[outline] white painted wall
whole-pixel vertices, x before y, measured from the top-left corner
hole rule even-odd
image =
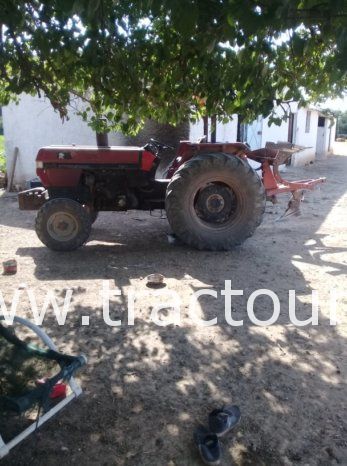
[[[317,127],[318,123],[318,119],[319,111],[312,109],[300,108],[297,113],[297,124],[295,136],[295,144],[314,148],[316,143]],[[311,112],[309,132],[306,132],[306,117],[309,110]]]
[[[297,113],[296,122],[294,141],[295,144],[307,147],[304,150],[297,153],[292,156],[292,166],[300,166],[305,165],[314,160],[316,151],[317,129],[319,112],[314,109],[299,108]],[[309,110],[310,112],[310,123],[309,130],[310,131],[306,132],[306,117]]]
[[[217,123],[216,140],[218,142],[228,142],[232,143],[237,141],[237,133],[238,117],[237,115],[233,115],[233,119],[228,122],[229,123],[224,124],[220,123]]]
[[[282,121],[280,125],[273,124],[269,126],[269,119],[267,116],[266,118],[262,118],[260,122],[255,121],[248,125],[247,132],[247,142],[253,150],[265,147],[266,142],[272,142],[276,143],[280,141],[288,141],[288,121]],[[284,112],[281,107],[277,107],[275,111],[276,115],[283,118]],[[294,113],[298,107],[296,105],[292,105],[291,109]],[[257,138],[254,133],[255,129],[257,134],[259,131],[260,133]]]
[[[252,151],[260,148],[263,147],[262,144],[262,136],[264,120],[260,117],[259,117],[251,123],[247,125],[246,140]]]
[[[295,103],[291,105],[291,111],[295,114],[293,136],[293,143],[307,148],[297,153],[292,156],[292,166],[299,166],[305,165],[316,159],[316,152],[319,110],[313,109],[299,108]],[[269,118],[263,118],[260,126],[261,138],[256,140],[252,134],[252,130],[254,133],[255,121],[250,125],[247,131],[247,141],[253,150],[258,148],[265,147],[267,141],[276,143],[288,140],[288,121],[282,121],[281,125],[268,125]],[[325,157],[331,151],[332,143],[335,137],[336,127],[335,123],[330,129],[330,120],[326,119],[325,137],[323,153],[320,157]],[[311,111],[310,126],[309,131],[306,133],[306,119],[307,111]],[[283,116],[283,111],[281,107],[277,107],[276,112],[279,117]]]
[[[195,123],[191,123],[190,128],[190,137],[189,139],[194,142],[198,141],[200,138],[204,136],[204,129],[203,120],[200,120]]]
[[[269,125],[269,118],[267,117],[263,119],[262,134],[261,143],[260,147],[265,147],[266,142],[272,142],[276,143],[279,141],[287,141],[288,137],[288,121],[282,121],[280,125],[274,125],[276,124]],[[283,117],[284,112],[279,106],[276,110],[276,114],[280,117]]]
[[[279,126],[272,124],[270,127],[268,124],[268,117],[263,120],[261,147],[265,147],[266,142],[272,142],[276,143],[280,141],[283,142],[288,140],[288,121],[282,121],[281,125]]]
[[[233,115],[232,119],[228,123],[224,124],[217,122],[216,137],[217,142],[237,142],[237,127],[238,119],[237,115]],[[191,123],[190,128],[190,141],[195,142],[203,136],[204,136],[203,120],[199,120],[199,121],[195,123]],[[209,122],[209,128],[208,141],[211,137],[211,126]]]
[[[329,144],[328,149],[329,154],[332,154],[333,152],[333,148],[336,136],[336,121],[335,118],[333,124],[331,128],[331,132]]]
[[[288,121],[283,121],[279,126],[274,124],[269,126],[269,117],[263,119],[262,137],[261,146],[265,148],[266,142],[273,142],[275,143],[280,142],[284,142],[288,141]],[[278,106],[275,110],[276,115],[281,118],[283,117],[284,111],[282,107]],[[296,113],[298,110],[298,104],[294,102],[290,104],[290,109],[292,113]]]
[[[336,131],[336,123],[335,119],[332,125],[330,118],[325,118],[325,123],[324,127],[318,128],[318,137],[320,140],[316,146],[316,155],[317,159],[325,159],[333,151],[332,147],[335,139]]]
[[[332,125],[330,118],[329,120],[327,117],[326,122],[326,134],[325,147],[325,151],[326,155],[328,155],[332,153],[332,146],[335,139],[336,131],[336,124],[335,119]]]

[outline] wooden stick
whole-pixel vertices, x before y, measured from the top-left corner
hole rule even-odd
[[[9,193],[10,192],[11,192],[13,188],[13,184],[16,166],[19,153],[19,151],[18,147],[15,147],[14,152],[10,177],[7,189]]]

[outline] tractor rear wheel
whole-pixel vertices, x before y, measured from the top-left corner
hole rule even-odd
[[[198,156],[191,159],[179,168],[168,185],[166,196],[166,211],[168,220],[173,231],[182,241],[198,249],[213,250],[228,250],[241,243],[253,234],[256,228],[261,223],[265,207],[265,191],[261,180],[249,164],[236,156],[222,153],[212,153]]]
[[[90,234],[91,228],[91,219],[89,214],[81,204],[71,199],[57,198],[49,201],[44,204],[38,212],[36,219],[35,229],[38,237],[48,248],[58,251],[71,251],[76,249],[83,245],[87,240]]]

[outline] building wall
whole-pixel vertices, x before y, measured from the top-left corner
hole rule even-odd
[[[336,121],[335,118],[332,126],[331,129],[330,142],[329,140],[328,150],[331,155],[333,152],[333,148],[334,142],[336,138],[336,130],[337,128]]]
[[[237,141],[237,131],[238,119],[237,115],[233,115],[233,119],[231,120],[227,123],[226,124],[218,123],[217,124],[216,140],[219,142],[228,142],[232,143]]]
[[[328,154],[332,152],[332,146],[335,139],[336,131],[336,122],[334,119],[333,124],[330,118],[325,118],[324,127],[318,128],[318,137],[319,143],[317,140],[316,151],[316,158],[320,160],[327,158]]]
[[[194,142],[195,142],[204,135],[203,120],[200,120],[195,123],[192,123],[190,126],[190,140]]]
[[[257,119],[250,123],[246,125],[246,141],[248,144],[251,150],[255,150],[260,148],[261,146],[262,148],[262,134],[264,121],[260,115]]]
[[[276,143],[280,141],[284,142],[288,140],[288,121],[282,121],[280,125],[273,124],[269,127],[269,117],[263,119],[262,134],[261,143],[261,147],[265,147],[266,142],[272,142]],[[280,107],[276,110],[276,114],[280,117],[284,116],[283,115],[283,111]]]
[[[269,126],[269,118],[267,117],[263,119],[262,138],[261,143],[261,147],[265,147],[266,142],[284,142],[288,141],[288,120],[282,120],[281,124],[277,125],[273,124]],[[284,111],[282,107],[278,106],[275,111],[276,115],[281,118],[283,117]],[[290,108],[291,112],[295,114],[299,110],[297,105],[295,102],[290,104]]]
[[[336,135],[336,123],[335,119],[332,124],[331,120],[327,118],[325,123],[327,135],[325,143],[325,149],[326,155],[330,154],[333,152],[332,148]]]
[[[291,110],[294,114],[293,143],[305,147],[305,149],[297,153],[292,156],[292,166],[298,166],[305,165],[316,159],[316,154],[317,136],[319,111],[315,109],[298,108],[296,104],[291,104]],[[255,122],[249,125],[247,135],[247,143],[252,142],[251,146],[253,150],[261,147],[265,147],[266,142],[283,142],[288,141],[288,133],[289,121],[283,121],[279,126],[275,125],[268,126],[269,118],[263,118],[259,127],[261,132],[261,138],[255,139],[254,134]],[[326,138],[324,144],[324,158],[331,151],[332,143],[335,138],[336,127],[335,123],[330,129],[330,120],[326,117],[326,126],[325,130]],[[309,128],[306,128],[306,118],[308,110],[311,112]],[[283,111],[279,106],[275,111],[278,116],[283,116]]]
[[[319,111],[315,110],[300,108],[297,113],[297,124],[295,138],[295,144],[315,149],[317,133],[318,119]],[[310,121],[309,128],[306,128],[307,112],[310,111]],[[308,131],[305,130],[308,129]]]
[[[247,132],[247,136],[246,140],[250,145],[253,150],[258,149],[265,146],[267,142],[272,142],[276,143],[280,141],[282,142],[288,140],[288,120],[286,121],[283,120],[280,125],[273,124],[269,125],[269,118],[265,117],[260,120],[258,118],[258,123],[255,121],[248,125]],[[280,107],[276,107],[276,116],[283,117],[284,113],[283,109]],[[260,132],[258,138],[255,137],[254,132],[254,128]],[[296,107],[293,106],[292,111],[296,111]]]
[[[233,118],[228,123],[224,124],[217,122],[216,137],[217,142],[237,142],[237,129],[238,119],[237,115],[233,115]],[[190,132],[189,139],[194,142],[195,142],[204,135],[203,120],[199,120],[199,121],[195,123],[191,123],[190,128]],[[209,123],[208,140],[210,140],[211,136],[211,126]]]
[[[292,166],[298,166],[307,164],[315,159],[316,150],[317,132],[318,121],[319,111],[312,109],[300,108],[297,113],[296,122],[296,126],[294,138],[294,143],[307,148],[297,153],[292,156]],[[310,112],[310,122],[309,127],[306,127],[307,112]]]

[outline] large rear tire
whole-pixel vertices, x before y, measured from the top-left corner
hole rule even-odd
[[[59,198],[53,199],[45,203],[38,212],[36,219],[35,227],[37,235],[42,242],[49,248],[56,251],[71,251],[76,249],[83,245],[87,240],[90,234],[91,228],[91,219],[89,214],[82,205],[75,201],[70,199]]]
[[[179,168],[168,185],[166,196],[166,211],[168,220],[173,231],[182,241],[198,249],[211,250],[228,250],[235,246],[240,244],[253,234],[256,228],[261,223],[265,207],[265,191],[262,183],[257,174],[246,161],[232,155],[221,153],[212,153],[198,156],[191,159]]]

